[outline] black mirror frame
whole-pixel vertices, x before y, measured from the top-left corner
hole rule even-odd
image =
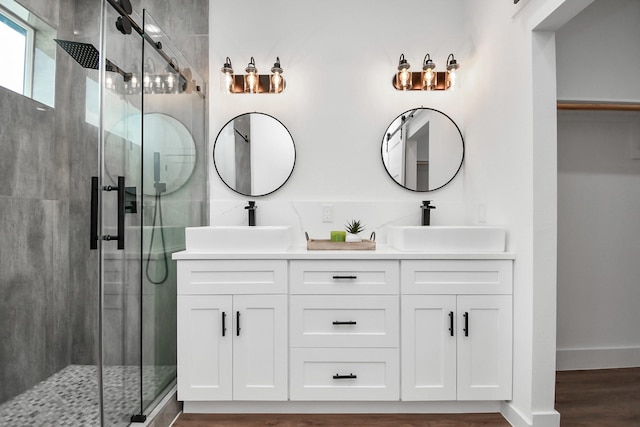
[[[425,107],[418,107],[407,110],[395,117],[391,124],[399,117],[420,109],[423,110],[430,110],[441,114],[449,120],[454,125],[460,136],[462,147],[462,155],[457,169],[448,181],[438,187],[432,189],[424,190],[411,189],[397,182],[389,172],[384,162],[384,148],[385,140],[387,137],[387,132],[383,135],[380,154],[382,163],[383,166],[388,175],[394,183],[406,190],[421,193],[432,192],[441,189],[450,183],[457,176],[461,169],[465,158],[465,142],[461,130],[453,119],[442,111],[433,108]],[[385,129],[388,130],[389,126]]]
[[[241,195],[248,197],[262,197],[273,193],[283,187],[291,177],[295,168],[297,157],[297,152],[294,140],[289,130],[282,122],[272,115],[260,112],[246,112],[233,117],[222,126],[215,139],[212,150],[212,157],[215,169],[221,181],[231,190]],[[293,162],[290,173],[284,181],[277,187],[268,193],[260,194],[246,194],[233,188],[223,179],[218,170],[215,157],[215,149],[219,136],[226,127],[228,125],[239,117],[252,114],[257,114],[266,116],[276,121],[286,130],[290,137],[293,149]]]

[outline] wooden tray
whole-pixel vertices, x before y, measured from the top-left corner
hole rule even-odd
[[[360,242],[337,242],[329,240],[324,240],[309,239],[307,242],[307,250],[376,250],[376,242],[371,240],[364,240],[364,239]]]

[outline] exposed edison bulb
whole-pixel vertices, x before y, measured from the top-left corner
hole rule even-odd
[[[434,90],[436,86],[437,75],[434,70],[435,66],[434,62],[430,59],[430,54],[426,54],[423,61],[422,82],[422,90]]]
[[[269,91],[272,93],[278,93],[284,91],[282,73],[283,71],[281,67],[279,57],[277,57],[273,67],[271,69],[270,84]]]
[[[410,65],[404,57],[404,53],[400,57],[398,68],[398,71],[396,75],[396,88],[402,90],[407,90],[411,89],[412,85],[412,73],[409,71]]]
[[[251,72],[245,75],[245,92],[250,93],[257,93],[258,82],[258,78],[256,73],[255,72]]]
[[[422,85],[422,89],[425,90],[430,91],[435,89],[437,82],[437,75],[433,68],[428,68],[423,71]]]
[[[114,90],[115,88],[115,84],[113,78],[109,75],[107,75],[105,79],[105,88],[109,90]]]
[[[276,72],[277,73],[272,74],[271,79],[271,87],[270,91],[274,93],[279,93],[282,89],[282,78],[281,74]]]
[[[255,61],[253,57],[252,57],[245,71],[246,73],[244,77],[244,93],[258,93],[258,71],[255,65]]]
[[[222,84],[222,90],[223,90],[229,93],[233,93],[235,88],[235,79],[233,69],[231,64],[231,60],[228,56],[221,70],[222,74],[223,74],[221,82]]]
[[[452,90],[456,89],[457,78],[457,74],[455,69],[454,69],[447,71],[447,89]]]
[[[457,62],[453,54],[450,54],[447,60],[447,70],[446,89],[455,90],[459,84],[457,80],[457,69],[461,66]]]
[[[224,73],[223,78],[223,84],[224,90],[225,90],[230,93],[233,92],[234,84],[234,77],[233,73]]]

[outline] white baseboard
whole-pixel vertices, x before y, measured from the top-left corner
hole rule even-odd
[[[501,408],[500,401],[440,401],[424,402],[386,401],[342,401],[336,402],[328,401],[205,401],[184,401],[183,413],[295,413],[299,414],[306,413],[350,413],[354,414],[363,413],[371,414],[376,413],[499,413]]]
[[[557,411],[541,412],[533,413],[531,417],[526,416],[521,412],[510,402],[503,402],[501,409],[501,413],[506,420],[514,427],[560,427],[560,415]]]
[[[558,371],[569,370],[578,370],[601,369],[617,368],[640,367],[640,347],[626,347],[624,348],[594,348],[566,349],[558,348],[556,354],[556,368]]]

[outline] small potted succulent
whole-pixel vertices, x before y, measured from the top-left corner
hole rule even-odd
[[[361,222],[360,220],[354,220],[350,221],[345,225],[345,229],[347,233],[346,238],[346,242],[362,242],[362,238],[357,234],[365,230],[365,226]]]

